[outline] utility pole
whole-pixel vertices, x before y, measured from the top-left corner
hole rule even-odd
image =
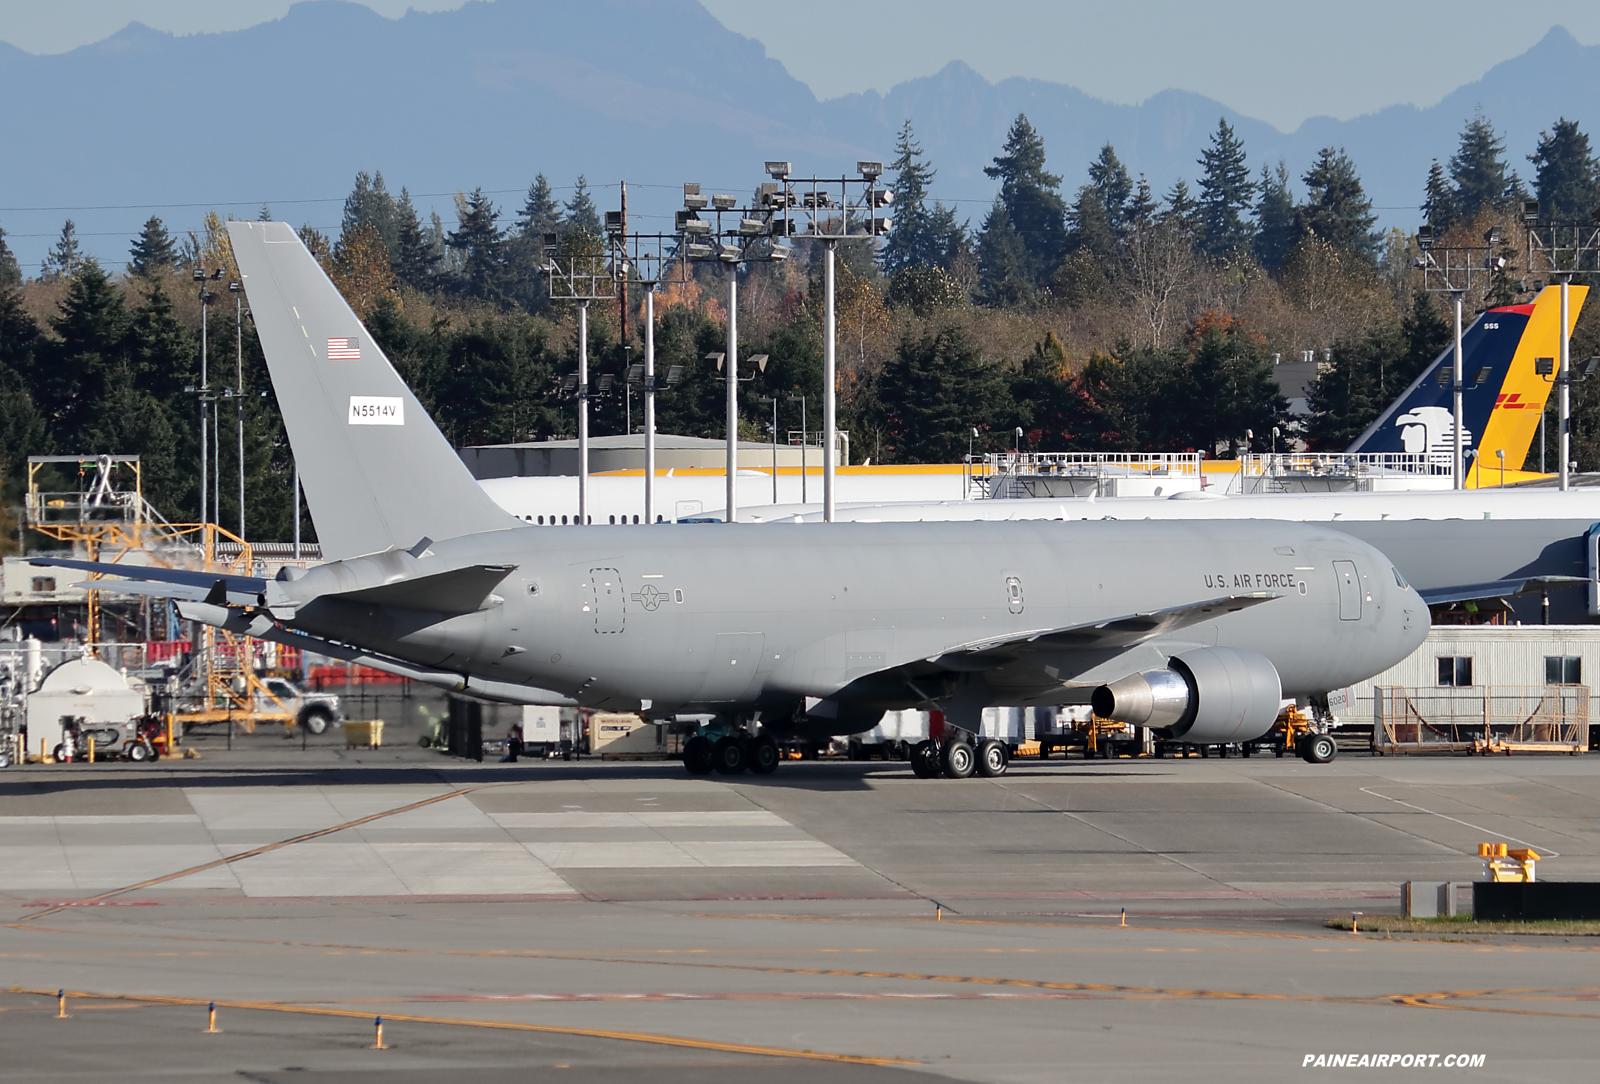
[[[245,497],[246,485],[244,415],[244,388],[242,372],[242,284],[238,279],[229,282],[229,290],[234,293],[236,300],[236,415],[238,450],[238,507],[239,537],[242,543],[246,538],[246,510]]]
[[[1452,299],[1454,315],[1453,359],[1451,384],[1452,396],[1451,472],[1453,490],[1465,489],[1465,437],[1463,411],[1464,361],[1462,344],[1464,295],[1480,282],[1504,269],[1507,260],[1494,254],[1494,247],[1502,242],[1500,227],[1493,227],[1484,236],[1485,246],[1435,246],[1432,223],[1419,227],[1416,236],[1422,254],[1413,260],[1413,265],[1424,272],[1424,288],[1431,293],[1448,293]]]
[[[1528,265],[1531,273],[1538,261],[1558,281],[1560,289],[1559,368],[1555,378],[1559,388],[1559,422],[1558,426],[1559,488],[1563,491],[1570,489],[1571,447],[1570,389],[1573,378],[1570,353],[1571,324],[1570,287],[1574,276],[1600,274],[1595,258],[1600,252],[1600,227],[1577,222],[1557,223],[1547,221],[1543,216],[1538,201],[1523,201],[1522,220],[1528,228]]]

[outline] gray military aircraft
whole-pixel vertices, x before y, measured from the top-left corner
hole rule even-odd
[[[684,745],[691,772],[772,772],[780,761],[776,738],[848,734],[871,728],[885,710],[921,707],[944,712],[945,736],[920,744],[912,763],[920,776],[1004,772],[1006,746],[974,740],[983,706],[1093,702],[1101,716],[1155,728],[1173,740],[1207,744],[1252,741],[1272,728],[1283,698],[1311,699],[1378,673],[1417,649],[1427,635],[1428,609],[1381,552],[1324,525],[1276,522],[1089,522],[592,526],[557,532],[525,526],[486,496],[293,230],[280,222],[229,222],[229,234],[327,563],[272,579],[64,560],[47,563],[125,577],[116,588],[178,599],[187,618],[510,702],[576,705],[660,716],[699,713],[715,717]],[[1326,760],[1329,742],[1303,756]]]

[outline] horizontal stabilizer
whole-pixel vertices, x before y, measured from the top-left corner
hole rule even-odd
[[[444,613],[469,613],[479,609],[486,597],[517,566],[511,565],[475,565],[426,576],[405,579],[373,587],[329,595],[325,597],[381,606]]]
[[[215,604],[261,605],[268,583],[262,578],[202,571],[42,557],[30,559],[30,564],[45,567],[60,567],[121,578],[113,581],[86,581],[75,585],[86,588],[175,599],[210,601]]]
[[[1546,575],[1529,577],[1519,577],[1481,583],[1446,587],[1418,591],[1429,607],[1457,602],[1480,601],[1532,594],[1572,587],[1588,583],[1587,578],[1561,575]]]

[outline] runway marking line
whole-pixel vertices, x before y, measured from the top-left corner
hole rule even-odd
[[[563,1035],[616,1040],[728,1053],[791,1059],[888,1066],[913,1066],[923,1064],[914,1060],[733,1043],[648,1033],[483,1020],[385,1013],[383,1018],[392,1023],[415,1023]],[[212,1004],[220,1008],[279,1012],[292,1014],[369,1020],[372,1014],[365,1010],[325,1008],[312,1005],[249,1001],[229,1001],[158,995],[113,994],[68,990],[65,996],[75,1000],[97,1000],[155,1005],[198,1006]],[[56,991],[24,989],[12,991],[38,996],[55,997]]]
[[[421,808],[490,787],[512,785],[503,783],[474,785],[362,817],[348,822],[303,834],[209,862],[67,903],[59,904],[38,912],[22,916],[17,922],[25,922],[44,917],[75,907],[100,905],[118,896],[231,864],[280,849],[367,824],[382,819]]]

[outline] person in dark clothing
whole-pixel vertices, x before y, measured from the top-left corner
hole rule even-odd
[[[517,762],[523,746],[523,728],[520,721],[511,726],[506,744],[506,754],[501,758],[501,762]]]

